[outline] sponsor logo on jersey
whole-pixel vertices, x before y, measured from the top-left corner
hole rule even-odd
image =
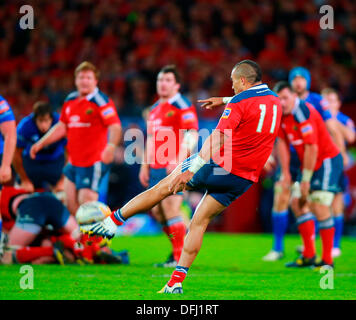
[[[226,119],[230,116],[231,110],[231,108],[225,108],[225,109],[221,117],[222,119]]]
[[[186,113],[183,115],[183,120],[186,121],[191,121],[195,119],[195,117],[194,113],[190,112]]]
[[[92,108],[87,108],[89,109],[86,109],[85,113],[88,115],[92,114],[94,111]]]
[[[309,124],[307,124],[301,127],[301,131],[303,136],[310,134],[313,132],[312,126]]]
[[[78,122],[80,120],[80,116],[78,115],[74,115],[70,117],[69,120],[71,122]]]
[[[168,111],[165,115],[165,117],[171,117],[176,113],[172,110]]]
[[[106,118],[110,117],[110,116],[114,115],[114,109],[111,107],[108,108],[103,111],[102,112],[103,117]]]

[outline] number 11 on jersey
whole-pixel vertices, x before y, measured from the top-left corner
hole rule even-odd
[[[266,113],[266,105],[264,104],[260,104],[259,107],[261,112],[260,113],[260,117],[256,131],[260,133],[262,132],[262,129]],[[270,133],[274,133],[275,128],[276,124],[277,116],[277,105],[273,105],[273,115],[272,122],[270,130]]]

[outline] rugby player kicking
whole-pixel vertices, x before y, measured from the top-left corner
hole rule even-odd
[[[261,82],[261,69],[254,61],[244,60],[235,65],[231,74],[235,95],[227,105],[215,130],[206,140],[198,154],[193,155],[185,160],[169,175],[153,187],[135,197],[123,207],[101,222],[81,227],[83,232],[103,236],[111,239],[115,234],[117,227],[125,223],[127,219],[137,213],[147,211],[163,199],[182,190],[204,190],[205,194],[195,212],[189,228],[178,264],[169,281],[159,293],[183,293],[182,284],[191,265],[199,252],[205,231],[212,218],[221,212],[246,191],[256,182],[272,150],[279,129],[282,113],[280,102],[277,95]]]

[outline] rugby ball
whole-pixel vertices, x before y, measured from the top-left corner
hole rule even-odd
[[[78,223],[78,224],[82,225],[87,224],[91,224],[100,221],[104,219],[111,214],[111,211],[109,207],[105,204],[99,201],[93,201],[82,204],[79,208],[76,213],[76,219]]]

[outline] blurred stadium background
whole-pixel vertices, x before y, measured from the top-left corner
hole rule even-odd
[[[342,111],[356,121],[356,2],[351,0],[329,1],[318,0],[278,1],[179,0],[175,1],[153,0],[138,1],[120,0],[35,0],[22,1],[1,1],[0,6],[0,92],[10,103],[18,121],[30,113],[34,102],[38,100],[48,100],[55,111],[60,111],[64,98],[74,88],[73,77],[74,68],[85,59],[92,62],[101,70],[100,89],[109,95],[114,101],[124,128],[138,127],[145,131],[144,110],[155,101],[155,79],[160,68],[169,63],[176,63],[183,78],[183,92],[196,104],[201,128],[214,128],[222,110],[202,110],[196,101],[211,96],[232,96],[230,72],[235,63],[243,59],[252,59],[257,61],[263,69],[263,79],[271,88],[276,81],[287,79],[288,71],[296,65],[307,67],[312,75],[311,90],[318,92],[330,86],[338,90],[343,102]],[[254,232],[271,231],[270,219],[273,195],[273,176],[264,176],[259,184],[252,188],[211,224],[210,230],[232,232]],[[118,149],[109,184],[108,202],[111,207],[118,207],[142,190],[137,178],[139,166],[125,164],[123,156],[125,145],[124,140]],[[347,206],[346,217],[346,233],[356,235],[356,167],[353,160],[348,169],[350,188],[345,200]],[[33,30],[22,30],[19,26],[19,7],[24,4],[32,5],[35,16],[35,26]],[[334,10],[335,21],[333,30],[322,30],[319,25],[320,18],[319,7],[324,4],[330,4]],[[145,230],[155,232],[160,229],[152,224]],[[191,195],[189,200],[194,207],[195,196]],[[352,160],[356,155],[351,146],[350,151]],[[137,226],[131,225],[132,233]]]

